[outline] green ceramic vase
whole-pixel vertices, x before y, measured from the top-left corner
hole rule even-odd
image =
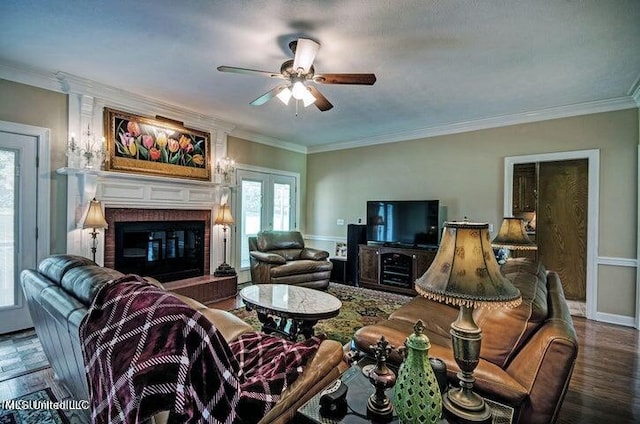
[[[427,423],[436,423],[440,420],[442,413],[442,399],[437,380],[429,361],[428,352],[430,348],[430,341],[424,333],[424,323],[420,320],[414,325],[414,332],[405,340],[406,358],[399,368],[396,384],[394,388],[394,404],[398,418],[402,424]]]

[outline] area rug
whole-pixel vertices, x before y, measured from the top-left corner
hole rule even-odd
[[[55,409],[50,409],[46,408],[47,402],[56,402],[57,400],[49,388],[47,388],[20,397],[15,399],[16,404],[11,406],[11,401],[4,401],[0,403],[0,424],[25,424],[29,423],[48,424],[67,424],[70,422],[63,413]],[[36,409],[17,409],[20,407],[24,407],[26,404]],[[11,409],[4,409],[8,407]]]
[[[10,334],[0,335],[0,382],[42,369],[46,368],[50,366],[34,329],[28,329],[28,330],[11,333]]]
[[[364,326],[372,324],[387,318],[394,311],[409,301],[412,297],[386,292],[343,285],[331,282],[327,292],[341,300],[342,306],[339,315],[333,318],[319,321],[315,327],[316,334],[323,333],[330,339],[336,340],[343,344],[350,342],[352,337],[356,330]],[[230,312],[247,322],[258,331],[261,327],[255,311],[248,312],[243,306]]]

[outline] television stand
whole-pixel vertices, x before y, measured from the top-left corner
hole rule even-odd
[[[415,280],[424,274],[434,260],[437,251],[436,247],[423,249],[380,245],[370,245],[360,244],[359,249],[359,285],[363,287],[392,292],[413,295],[417,294],[414,288]]]

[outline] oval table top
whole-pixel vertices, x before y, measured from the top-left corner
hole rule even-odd
[[[331,294],[319,290],[284,284],[256,284],[244,288],[239,292],[243,301],[252,308],[295,319],[316,320],[330,318],[338,315],[342,304],[340,300]]]

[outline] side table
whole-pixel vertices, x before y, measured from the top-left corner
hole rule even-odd
[[[354,424],[375,423],[367,418],[367,401],[369,396],[373,393],[374,389],[366,377],[363,375],[361,366],[356,364],[345,371],[340,378],[348,386],[347,399],[348,409],[347,413],[344,417],[338,418],[323,417],[320,413],[320,405],[319,403],[321,391],[300,407],[297,412],[292,423],[299,424]],[[511,407],[486,399],[485,400],[491,408],[493,413],[492,424],[511,424],[514,418],[514,411]],[[386,393],[390,398],[393,403],[393,389],[389,389]],[[394,416],[390,423],[395,424],[399,422],[394,411]],[[440,423],[445,424],[454,422],[443,418]]]
[[[333,257],[329,260],[334,264],[331,272],[330,281],[343,284],[347,284],[347,278],[346,274],[347,266],[347,259],[340,257]]]

